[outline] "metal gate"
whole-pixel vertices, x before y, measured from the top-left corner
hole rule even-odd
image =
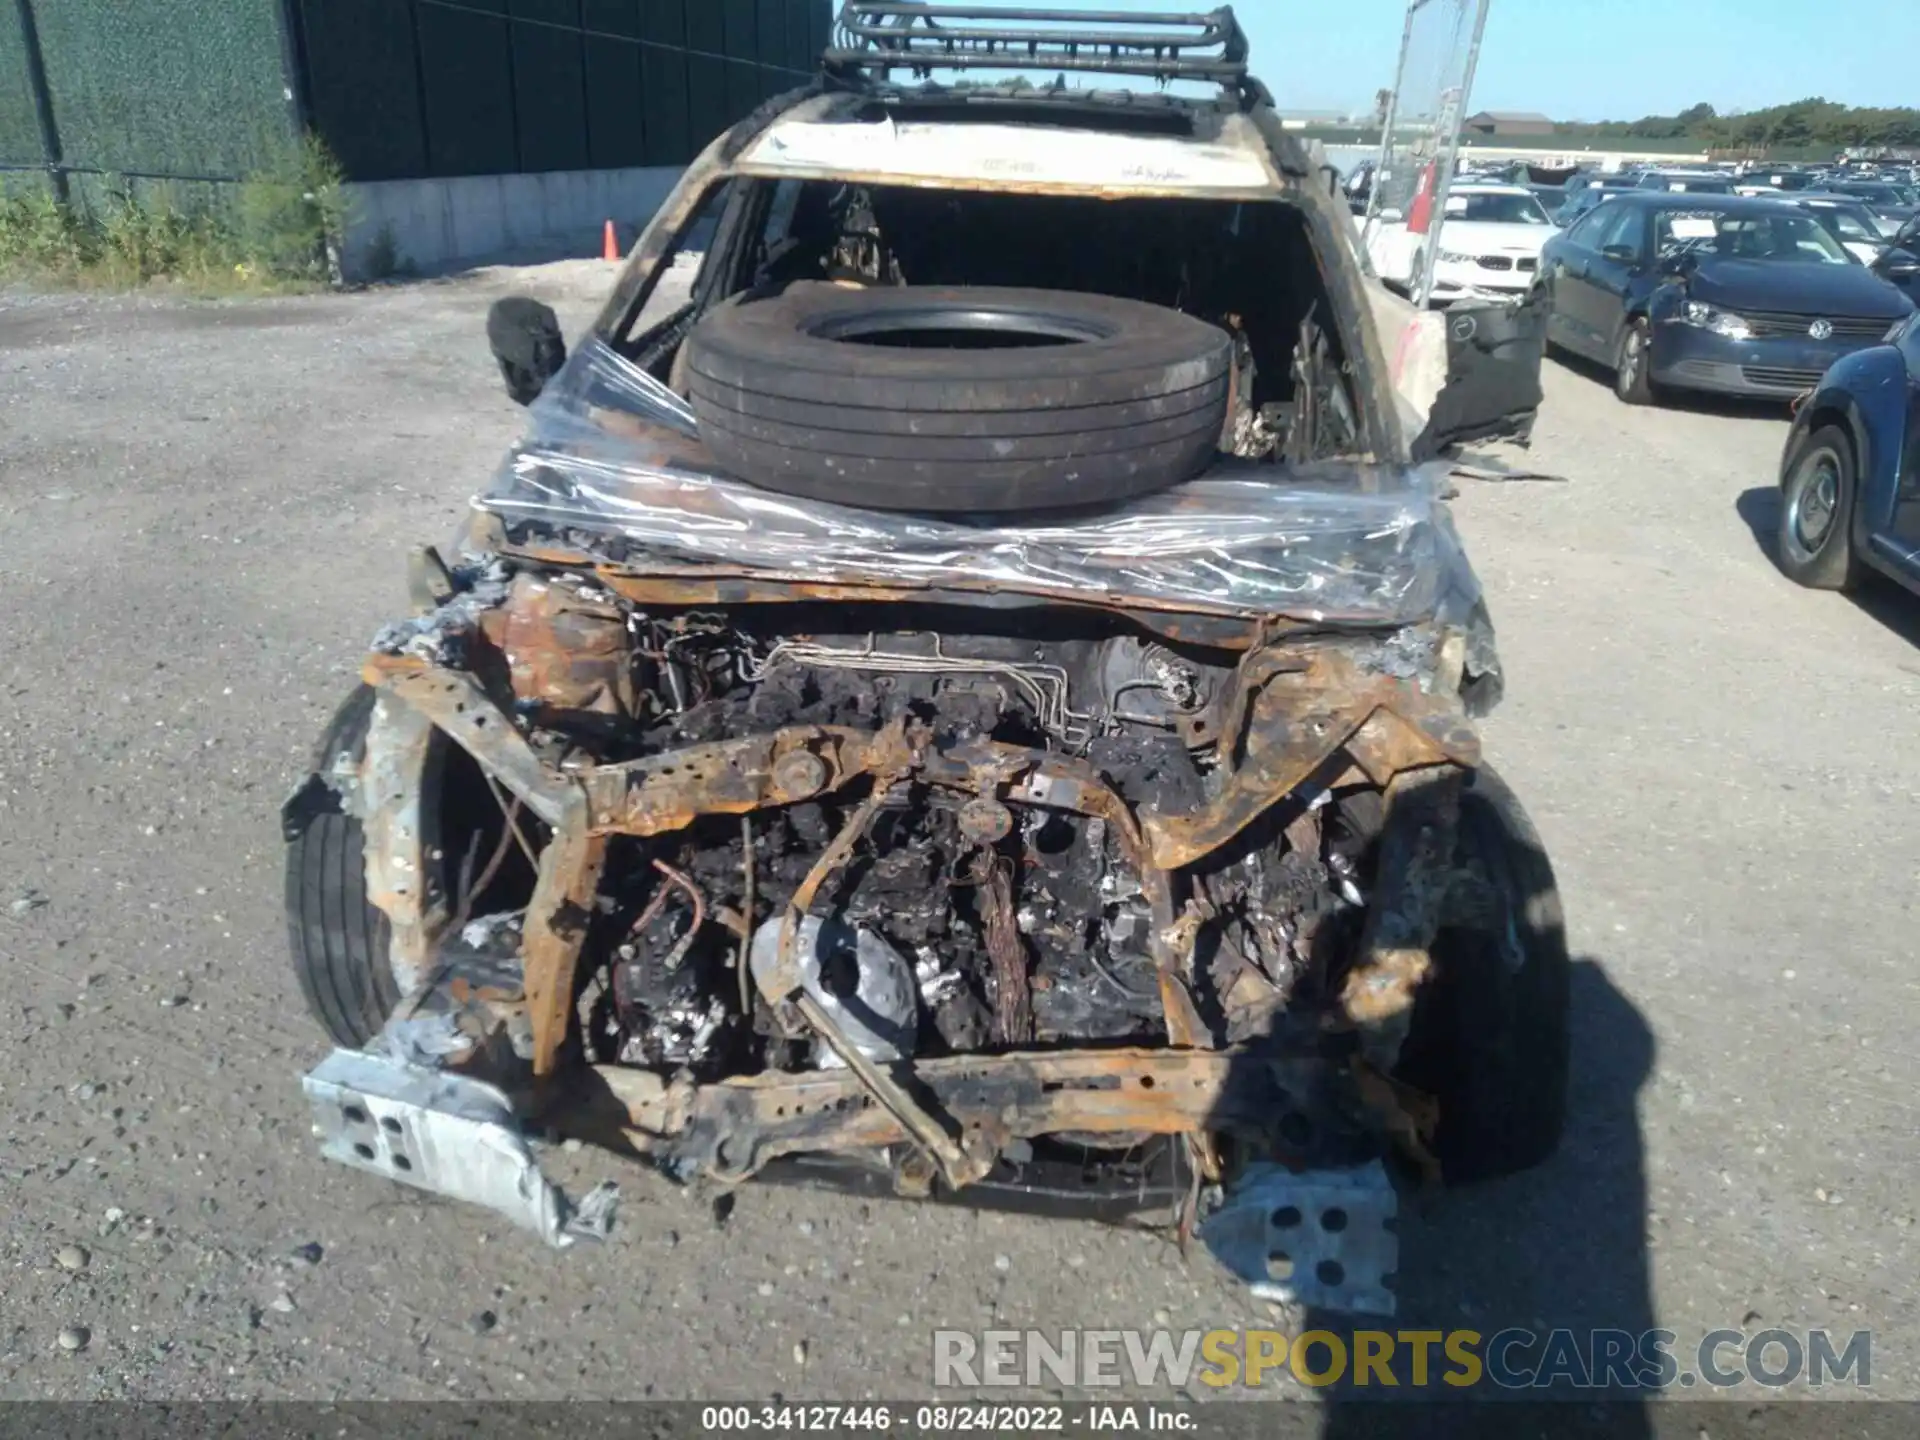
[[[1387,211],[1397,212],[1413,234],[1427,236],[1419,249],[1421,263],[1409,286],[1412,300],[1424,305],[1430,293],[1445,211],[1444,200],[1457,165],[1461,134],[1491,0],[1409,0],[1399,63],[1383,130],[1380,153],[1368,203],[1366,225],[1369,238]]]

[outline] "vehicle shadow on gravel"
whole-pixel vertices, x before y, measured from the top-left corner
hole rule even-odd
[[[1784,422],[1792,418],[1786,399],[1755,398],[1716,395],[1704,392],[1662,390],[1658,404],[1659,409],[1740,419],[1770,420]],[[1548,357],[1562,368],[1611,390],[1614,382],[1613,373],[1608,367],[1564,351],[1551,350]],[[1635,408],[1616,401],[1623,412]]]
[[[1870,572],[1858,585],[1846,592],[1845,597],[1859,610],[1908,643],[1920,649],[1920,600],[1894,583]],[[1745,490],[1735,501],[1736,512],[1748,528],[1756,544],[1769,563],[1777,566],[1777,533],[1782,495],[1776,485]],[[1782,576],[1782,584],[1792,584]]]
[[[1440,1378],[1461,1368],[1447,1359],[1439,1335],[1434,1336],[1429,1388],[1417,1394],[1405,1387],[1410,1365],[1402,1354],[1393,1361],[1402,1388],[1356,1387],[1353,1376],[1323,1393],[1325,1440],[1411,1434],[1436,1438],[1505,1434],[1640,1437],[1650,1435],[1649,1387],[1588,1375],[1596,1349],[1634,1343],[1654,1325],[1646,1244],[1647,1191],[1636,1096],[1654,1067],[1655,1039],[1645,1019],[1594,958],[1576,958],[1571,976],[1572,1058],[1565,1137],[1557,1154],[1544,1166],[1503,1181],[1402,1196],[1398,1315],[1384,1323],[1310,1312],[1307,1324],[1343,1335],[1353,1355],[1353,1331],[1478,1333],[1487,1376],[1471,1387],[1448,1386]],[[1561,1378],[1545,1390],[1514,1381],[1536,1370],[1557,1370]],[[1623,1332],[1621,1339],[1593,1341],[1595,1331]],[[1506,1403],[1496,1416],[1480,1402]],[[1595,1388],[1583,1388],[1569,1379],[1591,1378]]]

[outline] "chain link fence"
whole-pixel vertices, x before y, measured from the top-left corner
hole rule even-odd
[[[72,184],[112,176],[137,180],[228,181],[261,167],[287,149],[293,133],[284,90],[278,0],[184,0],[164,6],[128,5],[122,0],[12,0],[0,9],[0,173],[35,175],[64,195]]]
[[[806,82],[829,35],[831,0],[170,0],[164,5],[112,0],[0,0],[0,181],[33,176],[65,193],[84,176],[191,182],[236,180],[267,165],[305,126],[325,141],[350,181],[683,164],[710,138],[772,95]]]
[[[1423,264],[1409,286],[1414,300],[1423,303],[1428,293],[1444,215],[1443,198],[1451,181],[1490,0],[1410,0],[1406,14],[1402,48],[1365,220],[1370,231],[1390,218],[1427,239],[1419,246]]]

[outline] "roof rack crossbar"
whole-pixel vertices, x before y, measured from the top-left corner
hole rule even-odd
[[[1247,83],[1247,41],[1229,5],[1204,13],[1146,12],[1096,12],[976,5],[912,3],[908,0],[845,0],[833,46],[822,57],[827,66],[856,66],[886,72],[899,67],[923,75],[937,69],[1000,69],[1090,72],[1137,75],[1161,80],[1198,79],[1238,87]]]

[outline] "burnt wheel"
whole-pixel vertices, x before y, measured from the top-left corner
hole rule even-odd
[[[1564,1124],[1570,1045],[1569,1012],[1570,963],[1556,879],[1537,833],[1517,798],[1491,768],[1475,771],[1462,798],[1456,856],[1461,878],[1433,947],[1434,975],[1419,993],[1397,1076],[1436,1097],[1440,1116],[1432,1147],[1448,1182],[1469,1182],[1514,1173],[1545,1161],[1558,1146]]]
[[[390,964],[386,918],[366,897],[362,831],[358,820],[343,812],[338,796],[319,781],[343,754],[356,761],[364,748],[375,692],[363,684],[341,705],[317,749],[313,777],[288,805],[285,899],[293,968],[309,1011],[336,1044],[357,1049],[376,1035],[400,997]]]
[[[308,1010],[337,1045],[361,1048],[379,1032],[405,990],[394,970],[388,918],[367,898],[365,836],[360,821],[346,809],[330,778],[358,771],[375,717],[375,691],[362,684],[339,708],[320,742],[310,776],[282,810],[286,845],[285,900],[293,968]],[[465,918],[524,908],[536,880],[533,865],[514,844],[507,814],[474,759],[435,730],[413,772],[402,779],[418,798],[417,868],[430,903],[455,927]],[[545,830],[530,816],[520,816],[518,831],[536,846],[545,844]]]

